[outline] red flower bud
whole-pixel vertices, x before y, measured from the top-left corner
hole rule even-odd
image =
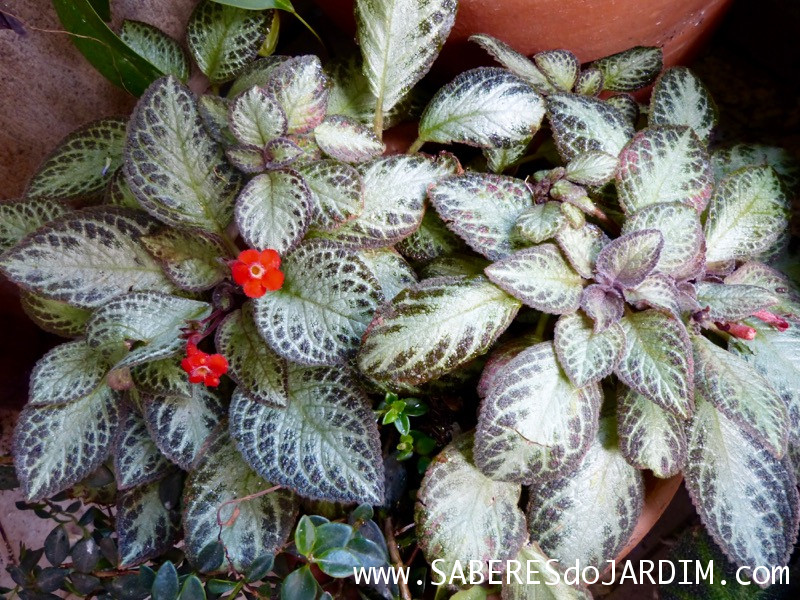
[[[772,325],[780,331],[784,331],[789,328],[789,323],[784,319],[775,314],[765,310],[761,310],[753,313],[753,316],[768,324]]]

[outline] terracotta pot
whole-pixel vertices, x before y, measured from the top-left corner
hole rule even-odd
[[[501,39],[526,55],[553,48],[565,48],[575,52],[583,63],[638,45],[663,46],[666,66],[685,62],[705,40],[723,15],[732,0],[497,0],[488,3],[482,0],[461,0],[457,20],[437,67],[444,68],[444,74],[451,74],[487,61],[485,53],[466,40],[475,33],[486,33]],[[353,0],[314,0],[345,31],[354,32]]]

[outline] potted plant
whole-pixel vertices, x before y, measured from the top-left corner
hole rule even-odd
[[[320,598],[422,596],[429,579],[465,597],[529,598],[544,580],[558,579],[558,593],[577,598],[629,544],[647,503],[645,475],[659,481],[647,512],[657,517],[683,476],[706,530],[734,564],[769,568],[785,566],[796,539],[800,512],[796,480],[799,335],[797,283],[780,271],[786,257],[787,191],[797,184],[797,170],[779,149],[747,145],[713,148],[716,108],[701,82],[683,66],[663,70],[661,49],[641,46],[584,65],[570,50],[546,50],[529,59],[487,34],[472,39],[503,66],[468,69],[432,95],[419,119],[417,138],[404,153],[385,157],[384,130],[414,109],[409,94],[431,66],[456,19],[454,2],[403,0],[400,23],[368,0],[359,1],[361,54],[323,63],[315,55],[259,57],[273,12],[239,8],[240,2],[201,0],[187,25],[189,54],[213,85],[198,97],[185,85],[190,62],[179,44],[149,24],[125,23],[119,41],[153,70],[110,73],[144,90],[131,116],[93,121],[64,140],[32,177],[24,200],[0,206],[0,271],[25,292],[29,316],[44,328],[69,338],[39,360],[15,434],[14,460],[21,487],[37,514],[82,527],[77,545],[54,529],[45,572],[30,553],[12,574],[23,595],[57,590],[118,596],[125,587],[155,598],[238,597]],[[371,586],[356,581],[353,569],[420,568],[419,580]],[[53,503],[69,492],[116,511],[83,519]],[[651,101],[642,107],[628,93],[656,82]],[[525,583],[506,577],[514,560],[528,564]],[[579,564],[582,580],[573,586],[559,576]]]

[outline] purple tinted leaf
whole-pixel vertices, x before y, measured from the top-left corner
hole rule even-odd
[[[597,258],[596,267],[597,273],[611,283],[615,283],[625,288],[632,288],[638,286],[652,272],[659,260],[664,242],[662,234],[657,229],[637,231],[620,237],[613,241],[600,251]]]
[[[593,284],[584,289],[581,299],[581,307],[586,314],[594,321],[594,328],[595,332],[600,332],[605,330],[612,324],[620,320],[624,313],[624,302],[622,296],[617,291],[602,285],[597,284]]]

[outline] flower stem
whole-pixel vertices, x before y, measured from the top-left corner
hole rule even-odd
[[[408,148],[407,153],[412,154],[418,152],[424,144],[425,140],[420,137],[416,139],[412,145]]]

